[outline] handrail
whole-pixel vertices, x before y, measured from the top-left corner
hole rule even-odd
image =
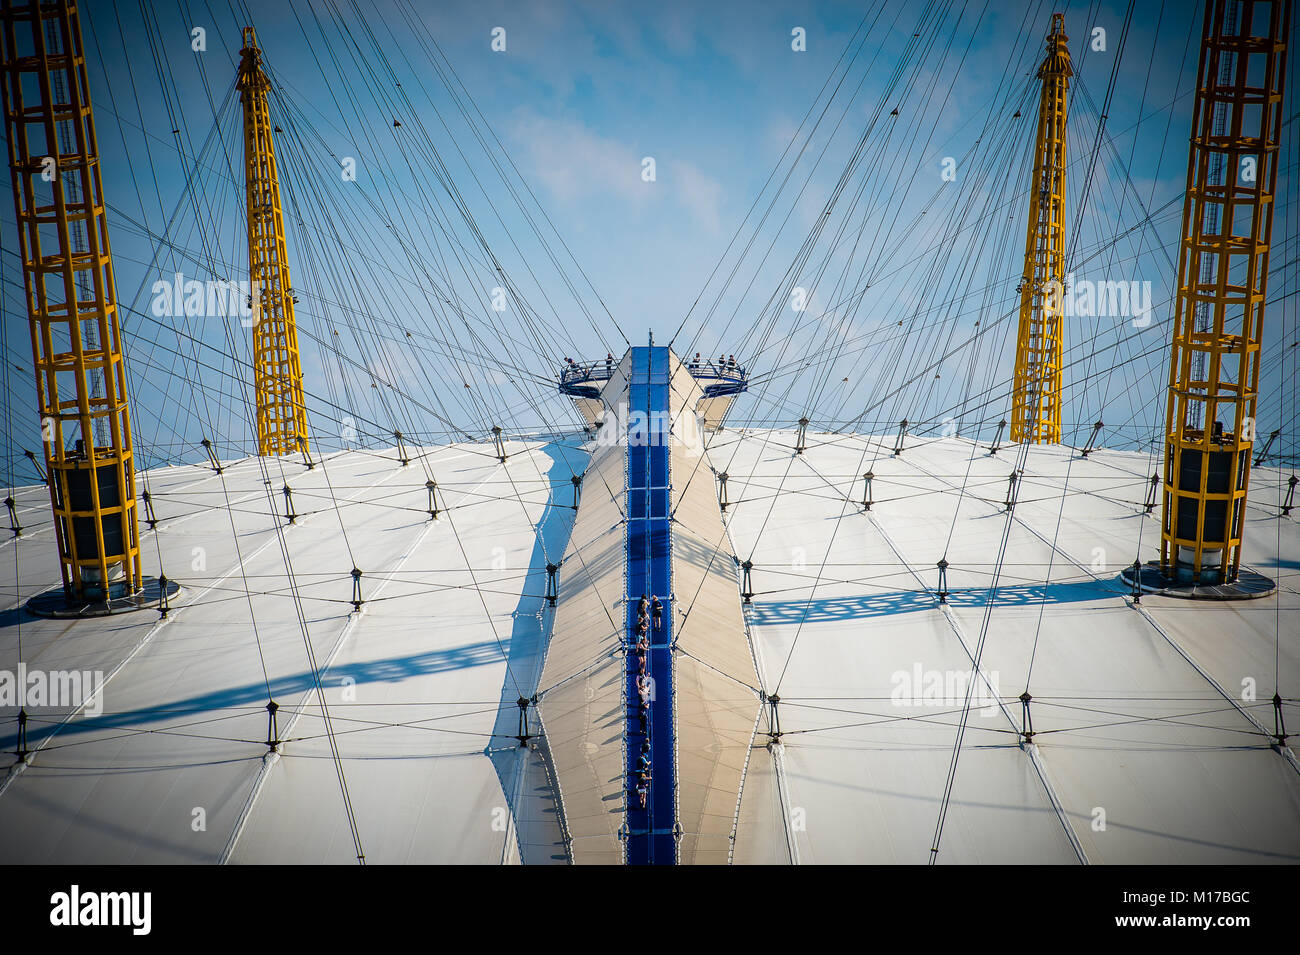
[[[706,379],[712,383],[702,385],[706,397],[729,394],[736,394],[747,390],[748,376],[745,367],[737,363],[708,360],[697,361],[693,359],[683,363],[694,378],[703,383]],[[571,362],[560,370],[559,389],[564,394],[598,397],[599,393],[592,383],[611,380],[618,362],[607,359],[590,362]]]

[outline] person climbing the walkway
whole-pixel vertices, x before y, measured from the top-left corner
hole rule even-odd
[[[645,675],[647,660],[647,652],[649,648],[648,642],[644,634],[640,634],[634,647],[635,653],[637,658],[638,674]]]
[[[655,630],[662,628],[662,605],[660,601],[657,597],[652,595],[652,611]]]
[[[612,364],[613,360],[612,353],[608,353],[605,360],[605,364],[607,375],[608,376],[612,375]]]
[[[638,612],[644,614],[647,608],[648,602],[647,596],[643,593],[640,597],[638,603]]]
[[[643,782],[639,782],[635,789],[635,793],[639,801],[639,808],[644,810],[647,804],[648,790],[648,786]]]

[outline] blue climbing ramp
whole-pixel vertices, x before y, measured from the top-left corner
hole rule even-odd
[[[638,679],[638,654],[628,652],[628,725],[626,752],[628,807],[627,820],[627,863],[669,865],[676,863],[676,799],[674,749],[672,664],[671,559],[669,438],[669,351],[668,347],[632,347],[632,367],[628,403],[627,468],[627,604],[626,638],[629,649],[636,644],[640,597],[657,597],[662,609],[657,622],[649,609],[647,669],[652,691],[646,720],[642,720]],[[649,741],[650,770],[645,808],[641,808],[638,784],[641,779],[643,742]]]

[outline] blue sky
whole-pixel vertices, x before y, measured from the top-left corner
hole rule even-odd
[[[565,355],[596,357],[653,332],[662,343],[682,325],[677,350],[738,353],[762,384],[738,405],[733,424],[793,422],[803,413],[832,426],[861,417],[866,431],[906,416],[936,430],[955,416],[966,435],[1006,414],[996,386],[1011,374],[1007,313],[1020,272],[1037,65],[1052,11],[1063,10],[1078,75],[1072,92],[1070,214],[1078,212],[1080,277],[1152,282],[1156,322],[1141,330],[1124,321],[1080,321],[1066,331],[1075,359],[1066,430],[1101,417],[1116,423],[1109,445],[1144,447],[1162,414],[1167,330],[1201,12],[1198,4],[1137,3],[1120,61],[1092,187],[1083,194],[1101,108],[1121,43],[1126,3],[913,3],[367,3],[271,1],[250,16],[279,89],[271,111],[284,130],[279,145],[312,430],[320,447],[337,446],[349,424],[364,444],[395,428],[436,441],[500,424],[517,431],[572,427],[577,419],[545,382]],[[244,13],[224,3],[184,3],[149,13],[89,3],[86,41],[136,401],[136,437],[145,461],[193,460],[203,433],[232,455],[249,450],[245,393],[247,330],[220,318],[149,320],[149,286],[162,277],[239,277],[243,246],[238,99],[220,108],[234,79]],[[1278,357],[1296,332],[1295,152],[1282,160],[1273,276],[1261,430],[1283,426],[1288,454],[1294,447],[1294,356]],[[12,448],[36,447],[28,339],[20,318],[11,206],[2,210],[6,334],[14,369]],[[816,134],[805,143],[796,133],[847,48],[858,53]],[[438,179],[446,174],[514,291],[504,313],[490,310],[495,270]],[[799,257],[864,129],[865,151],[806,261]],[[540,243],[492,162],[515,164],[505,175],[535,223],[543,209],[555,228]],[[786,150],[807,146],[782,190],[767,182]],[[434,67],[450,64],[479,113],[468,123],[457,110],[471,102]],[[813,290],[809,309],[797,315],[785,300],[791,286]],[[746,213],[775,196],[772,213],[758,230]],[[207,50],[191,51],[192,27],[206,29]],[[355,183],[338,175],[344,157],[356,160]],[[944,157],[957,159],[955,182],[941,179]],[[1095,28],[1107,31],[1104,51],[1089,49]],[[997,329],[967,345],[978,320]],[[806,50],[790,48],[795,27],[806,32]],[[505,51],[491,48],[496,27],[505,30]],[[655,160],[655,181],[642,178],[645,158]],[[476,142],[490,128],[503,148]]]

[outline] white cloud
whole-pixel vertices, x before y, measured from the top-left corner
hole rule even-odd
[[[509,132],[523,160],[519,165],[529,183],[540,184],[555,199],[565,203],[613,197],[641,208],[648,203],[667,203],[688,214],[697,226],[713,234],[720,230],[724,191],[722,183],[688,160],[654,148],[644,148],[604,136],[576,119],[551,119],[531,111],[517,112]],[[657,180],[648,183],[642,179],[642,162],[646,155],[655,157]]]
[[[600,135],[579,121],[547,118],[526,111],[518,113],[511,129],[511,137],[523,148],[524,162],[521,166],[526,178],[543,186],[557,199],[567,202],[586,197],[613,194],[628,200],[642,199],[648,194],[640,175],[640,157],[632,147]]]
[[[699,224],[709,232],[718,232],[720,228],[720,210],[723,194],[721,183],[704,173],[693,164],[683,161],[671,161],[666,164],[666,174],[661,177],[661,181],[670,188],[679,189],[682,201],[692,212]]]

